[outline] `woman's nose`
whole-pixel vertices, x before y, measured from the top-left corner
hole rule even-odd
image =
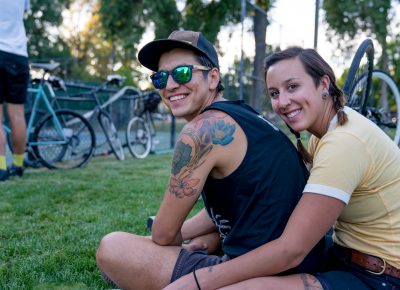
[[[278,102],[279,108],[285,108],[291,104],[291,99],[289,95],[285,93],[281,93],[279,97],[279,104]]]

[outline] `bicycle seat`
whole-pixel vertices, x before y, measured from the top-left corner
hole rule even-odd
[[[112,85],[114,85],[121,86],[123,82],[124,82],[126,78],[118,74],[112,74],[107,76],[107,82]]]
[[[50,76],[48,79],[48,81],[52,86],[53,88],[60,89],[66,92],[67,90],[64,80],[58,77],[54,76]]]
[[[30,66],[33,69],[42,69],[46,71],[52,71],[59,67],[60,65],[60,63],[31,63]]]

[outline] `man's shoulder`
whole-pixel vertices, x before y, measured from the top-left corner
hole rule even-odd
[[[206,142],[210,141],[219,143],[223,144],[224,143],[228,144],[232,141],[234,133],[236,132],[239,126],[233,118],[226,113],[222,111],[216,110],[211,109],[203,112],[185,125],[182,130],[180,135],[181,139],[184,135],[191,136],[191,139],[195,138],[199,138]]]
[[[222,119],[231,118],[226,112],[217,109],[211,108],[203,112],[194,118],[194,119],[187,123],[185,127],[189,127],[198,126],[199,124],[203,124],[205,122],[215,122]]]

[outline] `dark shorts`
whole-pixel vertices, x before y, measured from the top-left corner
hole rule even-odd
[[[29,65],[28,58],[23,56],[18,55],[1,51],[0,52],[0,104],[5,102],[15,104],[24,104],[27,96],[27,92],[29,80]]]
[[[228,261],[230,257],[226,256],[221,257],[214,255],[209,255],[204,251],[189,251],[182,248],[178,256],[177,261],[174,268],[171,279],[171,283],[183,276],[192,272],[195,270],[202,268],[219,264]]]
[[[346,260],[344,256],[333,246],[328,250],[327,262],[324,271],[315,275],[323,287],[324,290],[340,290],[344,289],[355,290],[370,290],[372,289],[381,290],[385,289],[396,290],[400,289],[400,279],[387,275],[375,275],[368,272],[365,269]]]

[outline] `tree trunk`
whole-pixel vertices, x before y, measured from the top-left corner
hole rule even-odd
[[[253,64],[252,86],[250,98],[250,103],[253,107],[253,108],[262,113],[263,109],[262,105],[265,94],[264,65],[264,61],[266,54],[266,31],[268,23],[267,19],[264,14],[257,10],[255,10],[254,21],[254,28],[255,50],[255,56]]]

